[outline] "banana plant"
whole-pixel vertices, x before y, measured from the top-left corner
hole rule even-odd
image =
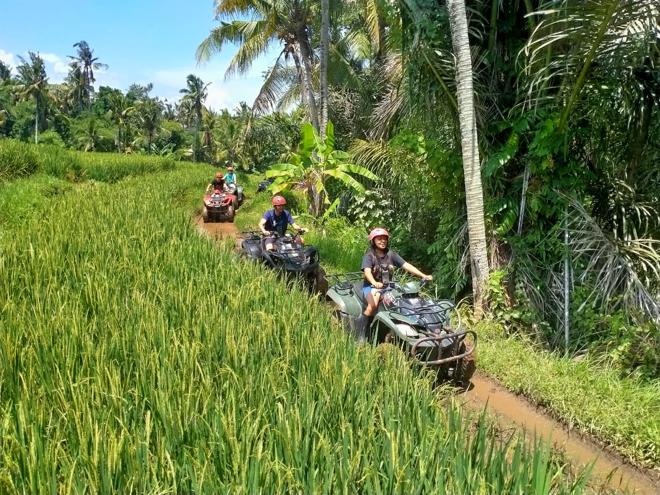
[[[351,162],[349,153],[335,149],[334,128],[332,122],[328,122],[325,139],[321,138],[311,123],[306,123],[301,130],[301,139],[297,151],[290,154],[287,162],[275,164],[266,172],[266,176],[274,179],[269,189],[272,194],[276,194],[292,189],[301,189],[306,191],[308,198],[312,215],[318,217],[327,212],[334,210],[338,203],[338,197],[332,203],[325,183],[330,178],[335,179],[348,188],[357,192],[364,192],[365,188],[354,176],[359,176],[374,181],[378,181],[379,177],[367,169]]]

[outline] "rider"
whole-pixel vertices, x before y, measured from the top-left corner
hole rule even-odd
[[[221,171],[216,172],[215,177],[212,181],[207,187],[206,191],[207,193],[215,190],[226,191],[226,187],[225,180]]]
[[[229,186],[233,184],[237,184],[237,178],[234,169],[234,167],[231,162],[228,162],[227,168],[227,172],[224,176],[225,183]]]
[[[407,262],[397,253],[388,247],[390,234],[385,228],[374,228],[368,235],[370,247],[363,257],[361,268],[364,274],[363,293],[367,301],[367,307],[356,323],[358,340],[362,342],[366,340],[367,331],[369,319],[376,311],[379,303],[381,290],[391,279],[393,268],[398,267],[425,280],[432,280],[432,276],[425,274],[411,264]]]
[[[285,210],[286,201],[284,197],[277,195],[272,198],[273,209],[265,212],[259,223],[259,228],[265,236],[265,245],[267,250],[273,250],[273,245],[274,237],[271,233],[275,232],[281,235],[285,234],[289,223],[295,230],[305,231],[307,230],[295,223],[289,211]]]

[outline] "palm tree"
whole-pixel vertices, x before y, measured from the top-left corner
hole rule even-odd
[[[38,143],[38,136],[40,125],[40,115],[45,114],[45,107],[47,96],[47,78],[44,61],[39,55],[29,51],[30,62],[19,56],[21,63],[17,68],[19,83],[17,86],[18,94],[22,99],[34,98],[35,104],[35,143]]]
[[[206,84],[198,77],[190,73],[186,79],[187,87],[179,91],[183,94],[182,101],[187,109],[191,112],[195,122],[195,132],[193,148],[193,158],[196,162],[198,158],[198,148],[199,134],[202,118],[202,114],[204,106],[204,102],[207,97],[208,93],[207,89],[210,83]]]
[[[11,71],[8,65],[6,64],[0,60],[0,83],[3,83],[9,81],[11,77]]]
[[[202,140],[201,138],[202,145],[206,151],[208,157],[212,161],[215,157],[215,132],[218,126],[218,117],[213,111],[206,111],[203,116],[202,123]]]
[[[208,60],[214,52],[218,52],[227,44],[239,44],[239,48],[229,65],[225,77],[247,72],[255,60],[264,53],[276,42],[283,46],[273,68],[267,76],[265,84],[275,77],[281,58],[293,58],[303,91],[309,117],[315,128],[319,130],[319,118],[313,86],[313,51],[311,45],[310,26],[316,17],[316,4],[308,0],[216,0],[216,18],[220,20],[220,26],[212,30],[208,38],[201,43],[197,51],[198,62]],[[250,20],[241,20],[241,16]]]
[[[124,146],[126,141],[125,130],[130,120],[131,115],[135,112],[135,106],[130,105],[128,99],[123,95],[118,93],[114,93],[109,96],[108,101],[110,108],[108,113],[110,118],[117,126],[117,135],[116,139],[117,143],[117,148],[120,153],[124,150]]]
[[[321,0],[321,27],[320,60],[320,72],[321,98],[320,135],[323,140],[325,137],[326,125],[328,117],[328,67],[329,45],[330,15],[329,0]]]
[[[75,74],[79,87],[79,91],[78,95],[80,99],[77,103],[88,108],[91,104],[91,96],[94,91],[93,83],[95,82],[94,70],[105,69],[109,66],[105,64],[98,62],[98,57],[93,57],[93,51],[89,46],[87,42],[83,40],[73,45],[77,50],[77,55],[68,57],[72,60],[71,66],[72,70]]]
[[[145,134],[148,153],[152,153],[152,144],[156,133],[160,127],[160,123],[162,111],[161,105],[158,100],[152,98],[148,98],[138,102],[136,106],[136,116],[141,129]]]
[[[489,270],[485,229],[483,194],[474,101],[472,63],[468,35],[468,26],[464,0],[447,0],[447,6],[457,67],[456,74],[457,92],[466,200],[471,269],[475,310],[479,314],[483,309],[485,284],[489,275]]]

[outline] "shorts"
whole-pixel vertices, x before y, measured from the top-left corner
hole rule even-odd
[[[380,289],[376,289],[371,285],[367,285],[369,286],[364,286],[363,289],[362,288],[364,298],[367,299],[369,294],[373,291],[380,292]]]

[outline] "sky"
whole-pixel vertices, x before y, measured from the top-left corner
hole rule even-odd
[[[14,67],[20,63],[18,56],[27,57],[27,51],[38,52],[46,63],[50,83],[62,82],[68,71],[69,56],[77,53],[73,44],[82,40],[87,42],[101,62],[109,65],[107,70],[95,71],[96,86],[105,85],[125,90],[133,83],[145,84],[154,83],[154,89],[151,94],[173,102],[180,98],[179,90],[185,87],[186,75],[193,73],[209,84],[206,105],[214,110],[226,109],[233,110],[242,100],[251,105],[263,80],[262,74],[275,59],[278,51],[277,46],[255,62],[249,74],[225,80],[224,73],[237,48],[231,46],[212,57],[209,62],[198,65],[195,58],[196,49],[218,23],[214,18],[214,0],[59,0],[0,0],[0,59]]]

